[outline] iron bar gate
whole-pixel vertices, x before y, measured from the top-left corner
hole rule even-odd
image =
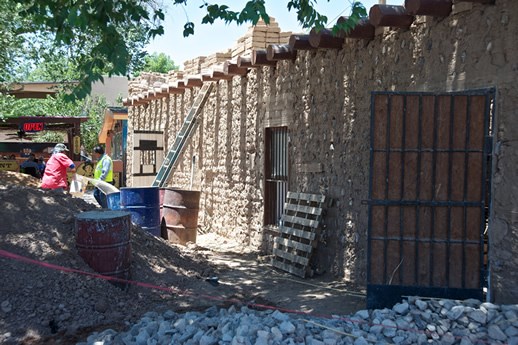
[[[411,295],[462,299],[467,298],[483,298],[483,255],[484,233],[487,217],[486,212],[491,152],[491,126],[494,103],[494,89],[472,91],[448,93],[415,93],[373,92],[371,99],[371,138],[368,241],[367,308],[378,308],[391,306],[400,301],[402,296]]]
[[[265,129],[265,172],[264,225],[278,225],[283,211],[286,198],[288,178],[288,149],[287,151],[288,140],[287,127],[274,127]]]

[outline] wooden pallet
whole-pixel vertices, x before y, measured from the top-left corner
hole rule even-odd
[[[318,234],[322,213],[325,196],[312,194],[302,193],[288,192],[283,213],[281,217],[281,225],[279,229],[279,235],[274,238],[272,266],[304,278],[308,269],[311,255],[318,242]]]

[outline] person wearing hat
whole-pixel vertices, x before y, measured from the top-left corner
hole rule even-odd
[[[113,163],[111,157],[106,154],[103,147],[98,145],[99,146],[94,147],[94,154],[97,159],[97,164],[94,173],[94,179],[100,180],[108,183],[113,184]],[[103,208],[108,208],[106,194],[100,189],[96,187],[94,191],[94,197],[99,204]]]
[[[75,173],[75,164],[67,155],[62,152],[69,151],[65,145],[60,143],[54,147],[52,156],[49,159],[46,165],[44,175],[42,179],[41,188],[48,189],[57,189],[59,188],[68,189],[67,176],[67,169]]]

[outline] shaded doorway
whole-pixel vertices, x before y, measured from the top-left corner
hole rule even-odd
[[[288,179],[288,132],[287,127],[273,127],[265,129],[265,180],[264,184],[265,188],[264,203],[264,225],[278,225],[282,214],[286,198]]]

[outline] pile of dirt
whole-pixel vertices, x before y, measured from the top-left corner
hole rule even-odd
[[[280,308],[281,310],[320,314],[347,314],[364,308],[364,295],[352,292],[347,284],[325,275],[314,277],[310,282],[272,268],[267,257],[240,243],[212,234],[198,235],[197,244],[190,244],[186,247],[172,244],[133,225],[131,231],[131,285],[123,290],[103,279],[91,275],[97,274],[86,264],[76,248],[76,216],[82,212],[95,210],[101,212],[87,192],[81,199],[65,192],[51,191],[30,187],[32,177],[9,174],[11,179],[0,179],[0,338],[0,344],[32,345],[39,344],[75,344],[94,332],[109,329],[120,331],[137,321],[148,312],[160,312],[171,310],[176,312],[201,311],[210,307],[243,304],[262,309]]]
[[[65,192],[47,191],[31,187],[33,178],[14,174],[6,174],[10,179],[0,179],[0,278],[0,343],[13,344],[72,344],[89,332],[109,327],[118,329],[138,319],[148,310],[198,310],[217,304],[214,300],[200,299],[199,294],[218,296],[224,301],[237,293],[232,285],[215,287],[205,280],[219,273],[207,260],[207,255],[196,246],[186,247],[175,246],[136,227],[131,228],[131,280],[150,284],[131,285],[124,291],[110,282],[77,272],[95,273],[83,260],[76,248],[75,216],[81,212],[95,210],[95,206]],[[61,270],[48,265],[60,266]],[[175,292],[167,291],[171,287]]]
[[[26,186],[37,187],[41,184],[40,180],[30,175],[17,172],[7,171],[0,171],[0,183],[7,185],[22,185]]]

